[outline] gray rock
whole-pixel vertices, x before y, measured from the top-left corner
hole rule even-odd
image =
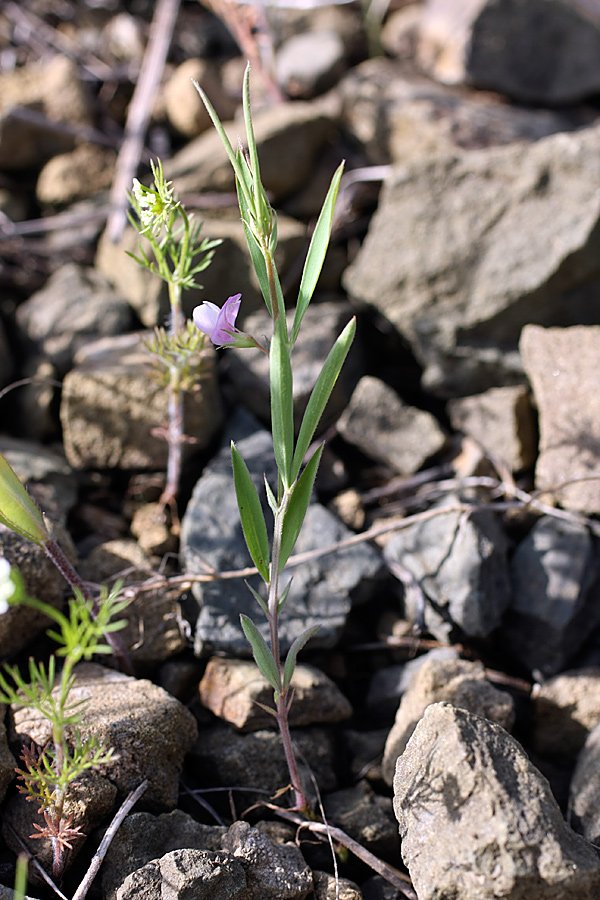
[[[102,890],[105,900],[116,900],[117,890],[129,875],[147,864],[174,850],[182,850],[186,849],[216,851],[221,849],[221,839],[227,828],[219,826],[209,826],[199,823],[186,813],[180,810],[156,816],[149,813],[134,813],[127,816],[115,835],[101,868]]]
[[[312,874],[303,857],[299,848],[293,843],[273,844],[267,835],[243,821],[234,822],[222,839],[222,846],[241,862],[246,874],[247,890],[247,900],[303,900],[312,890],[313,884]]]
[[[64,54],[56,54],[44,63],[35,62],[6,71],[0,79],[0,94],[2,98],[2,111],[0,115],[0,169],[12,171],[36,167],[54,155],[74,148],[76,137],[60,123],[92,125],[93,119],[91,99],[79,75],[77,63]]]
[[[22,576],[27,593],[44,601],[57,608],[61,608],[64,597],[65,583],[62,576],[41,547],[0,524],[0,557],[6,558],[12,566],[16,566]],[[10,607],[0,618],[0,656],[11,657],[22,650],[35,637],[52,624],[51,620],[40,612],[24,605]]]
[[[540,489],[560,488],[552,494],[562,505],[589,514],[600,512],[600,483],[596,477],[600,464],[600,399],[596,368],[600,346],[600,327],[544,328],[528,326],[523,329],[520,348],[526,373],[532,385],[539,412],[540,446],[536,470],[536,487]],[[561,486],[566,481],[593,476],[578,483]]]
[[[201,735],[190,752],[190,756],[196,767],[196,773],[203,783],[213,786],[236,786],[247,790],[251,800],[255,789],[273,794],[289,784],[290,778],[279,733],[274,730],[264,730],[241,735],[229,727],[219,723],[202,729]],[[314,797],[313,776],[322,792],[334,790],[338,787],[334,766],[334,743],[331,731],[321,725],[305,729],[292,729],[292,741],[298,749],[297,760],[302,785],[308,797]]]
[[[181,552],[186,573],[205,572],[207,562],[216,572],[246,568],[251,562],[242,533],[231,471],[230,441],[234,439],[261,496],[267,523],[273,519],[266,501],[263,476],[273,485],[277,482],[270,434],[256,427],[247,415],[238,414],[230,423],[222,449],[205,469],[195,488],[182,521]],[[363,544],[282,571],[282,585],[293,575],[293,582],[279,621],[280,650],[285,653],[295,638],[307,628],[318,623],[321,627],[311,641],[311,647],[332,647],[338,639],[352,604],[365,601],[383,576],[381,561],[376,550]],[[226,589],[220,581],[194,585],[193,592],[200,607],[196,624],[195,653],[208,656],[216,650],[235,657],[250,657],[250,649],[239,623],[240,613],[247,613],[254,621],[267,641],[269,636],[266,620],[242,579],[228,581]],[[310,506],[296,548],[297,553],[332,545],[351,534],[332,513],[314,501]],[[264,586],[258,575],[247,580],[258,591]]]
[[[6,707],[0,704],[0,803],[4,799],[7,789],[15,777],[15,769],[16,761],[9,748],[7,738],[5,722]]]
[[[590,733],[579,755],[572,779],[570,789],[569,808],[573,827],[589,841],[600,847],[600,782],[598,777],[600,770],[600,723]]]
[[[116,159],[116,153],[114,149],[91,143],[81,143],[74,150],[55,156],[47,162],[40,172],[36,187],[37,199],[43,204],[62,206],[87,198],[92,197],[110,188],[113,178]]]
[[[276,58],[276,79],[290,97],[307,100],[333,87],[343,73],[346,67],[344,42],[337,32],[327,29],[310,30],[291,36],[279,46]]]
[[[357,385],[348,404],[337,425],[338,431],[346,441],[358,447],[368,456],[384,463],[400,474],[412,474],[422,467],[426,460],[442,450],[446,442],[446,435],[432,414],[405,404],[393,389],[380,380],[371,376],[363,376]]]
[[[527,537],[519,544],[512,558],[510,567],[514,596],[500,633],[513,653],[530,671],[537,670],[547,677],[560,671],[580,648],[600,619],[597,599],[599,586],[599,568],[595,541],[584,526],[551,517],[545,517],[537,521]]]
[[[451,83],[463,82],[477,87],[505,93],[519,101],[542,104],[562,104],[578,101],[600,90],[600,18],[591,6],[563,0],[473,0],[458,5],[450,0],[427,0],[421,17],[418,56],[420,64],[439,80]],[[530,52],[535,44],[536,53]]]
[[[364,847],[377,856],[389,859],[398,854],[399,846],[397,823],[395,819],[391,799],[374,793],[366,781],[361,780],[358,784],[329,794],[323,799],[326,821],[341,829]]]
[[[137,900],[141,897],[151,900],[211,900],[244,900],[248,896],[243,865],[229,853],[190,849],[177,849],[149,862],[144,866],[128,876],[116,893],[116,900]]]
[[[495,900],[500,896],[516,900],[594,900],[600,889],[600,859],[594,848],[572,831],[564,821],[547,781],[530,763],[520,745],[497,724],[445,703],[429,706],[397,764],[394,782],[394,807],[400,826],[403,857],[420,900],[450,900],[459,897]]]
[[[240,731],[254,731],[273,725],[273,719],[260,705],[273,707],[273,689],[258,669],[254,661],[238,660],[213,657],[209,661],[199,687],[199,692],[202,704],[220,718],[236,727]],[[293,694],[293,703],[290,710],[289,721],[291,727],[343,721],[352,715],[352,707],[336,685],[325,674],[315,667],[297,663],[290,683]]]
[[[323,302],[311,304],[305,314],[299,336],[294,346],[294,383],[293,387],[295,428],[298,432],[312,390],[317,381],[326,358],[337,338],[353,316],[352,308],[346,302]],[[228,373],[240,401],[264,423],[270,423],[270,399],[269,358],[258,349],[233,349],[226,356]],[[359,343],[355,340],[335,385],[316,434],[322,434],[339,416],[347,404],[363,369],[362,354]],[[244,319],[243,329],[254,336],[262,343],[271,338],[273,327],[272,321],[265,309]],[[291,310],[288,315],[289,325],[291,329],[295,310]]]
[[[192,83],[192,79],[198,83],[208,96],[221,121],[229,121],[235,112],[235,104],[225,91],[217,68],[212,61],[199,58],[189,58],[177,66],[164,85],[164,98],[165,112],[172,126],[181,134],[189,138],[199,135],[212,126],[210,117],[197,91]]]
[[[185,650],[188,642],[180,604],[171,591],[160,589],[138,592],[129,603],[126,613],[126,626],[118,633],[127,650],[138,674],[142,673],[143,667],[154,668],[161,662]],[[134,540],[116,539],[98,544],[80,565],[78,571],[82,578],[95,584],[112,583],[119,577],[125,585],[139,583],[149,576],[152,571],[152,562]]]
[[[313,869],[313,882],[314,896],[315,900],[363,900],[363,896],[358,885],[348,879],[342,878],[337,879],[329,873]]]
[[[80,729],[84,741],[90,732],[115,750],[115,757],[99,769],[123,795],[138,787],[142,780],[148,779],[149,783],[139,805],[149,811],[162,812],[175,807],[178,795],[178,781],[184,757],[196,738],[197,728],[195,718],[179,701],[147,680],[135,679],[93,663],[81,663],[75,669],[75,683],[70,695],[71,702],[88,701]],[[36,710],[20,709],[13,712],[15,732],[24,740],[32,740],[41,746],[51,738],[51,726]]]
[[[494,687],[488,682],[483,664],[460,659],[450,660],[428,659],[417,672],[409,688],[403,696],[397,712],[396,719],[386,742],[382,766],[384,779],[388,784],[392,784],[397,760],[404,750],[428,706],[443,701],[495,722],[508,730],[513,726],[515,716],[513,699],[509,694]]]
[[[541,684],[534,685],[532,693],[533,713],[533,744],[537,753],[546,755],[577,756],[589,734],[600,721],[600,667],[590,667],[561,673]]]
[[[523,324],[561,325],[598,323],[600,315],[595,299],[600,275],[600,202],[590,190],[590,184],[600,184],[600,160],[596,152],[599,129],[589,128],[576,133],[553,135],[529,146],[523,144],[421,158],[409,164],[394,167],[384,185],[378,206],[359,254],[344,274],[344,284],[351,296],[378,309],[409,340],[418,359],[425,366],[424,385],[446,396],[462,396],[524,380],[517,344]]]
[[[338,85],[343,101],[343,119],[352,134],[363,146],[371,165],[394,163],[417,163],[420,159],[459,149],[472,150],[520,142],[530,142],[560,131],[570,131],[577,125],[583,125],[587,119],[573,116],[573,110],[566,113],[518,106],[504,101],[501,97],[483,94],[436,83],[418,73],[408,72],[402,62],[378,57],[367,60],[352,68]],[[409,8],[397,11],[396,15],[408,14]],[[392,21],[393,13],[387,18],[385,27]]]
[[[389,728],[384,728],[362,731],[347,728],[342,731],[342,743],[349,757],[348,764],[352,778],[357,781],[361,778],[366,778],[371,781],[380,783],[382,778],[380,765],[386,740],[389,732]]]
[[[92,268],[85,268],[74,263],[67,263],[55,271],[43,288],[34,294],[17,308],[16,316],[19,326],[36,346],[55,366],[61,378],[72,365],[74,355],[79,347],[94,338],[119,335],[129,330],[133,323],[131,308],[111,287],[107,280]]]
[[[464,432],[476,441],[493,461],[508,468],[511,472],[519,472],[532,466],[536,458],[537,444],[536,423],[530,395],[526,387],[517,385],[490,389],[482,394],[451,400],[447,407],[453,427]]]
[[[395,533],[387,543],[384,553],[386,559],[400,562],[416,579],[426,598],[424,617],[426,628],[440,640],[447,641],[455,629],[471,637],[486,637],[497,627],[512,598],[507,562],[507,541],[496,517],[485,510],[467,513],[452,510]],[[438,505],[439,509],[453,506],[457,499],[448,494]],[[420,617],[421,610],[408,609],[409,618]],[[411,602],[408,593],[404,602]]]
[[[167,420],[168,390],[152,376],[153,358],[142,342],[150,336],[146,333],[133,333],[89,343],[76,354],[74,367],[65,378],[60,411],[67,457],[75,468],[165,469],[167,459],[167,442],[154,434],[153,429],[163,427]],[[194,450],[208,446],[218,430],[221,422],[221,405],[215,370],[215,355],[213,349],[207,349],[202,356],[201,390],[187,392],[184,401],[184,428],[186,433],[195,438]],[[189,445],[184,445],[184,454],[192,452]]]
[[[403,663],[396,664],[378,669],[371,678],[367,696],[367,706],[371,714],[388,715],[394,716],[398,709],[399,703],[403,695],[407,691],[418,672],[427,661],[432,659],[437,661],[456,660],[460,657],[458,651],[455,647],[437,647],[422,655]]]

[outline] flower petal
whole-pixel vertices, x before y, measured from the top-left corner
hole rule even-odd
[[[238,313],[241,302],[241,293],[228,298],[219,312],[215,326],[211,335],[211,339],[217,346],[223,346],[231,343],[234,339],[231,333],[239,331],[234,324]]]
[[[206,301],[193,310],[193,319],[196,326],[200,331],[208,335],[212,340],[212,335],[217,323],[219,315],[221,311],[215,304]]]

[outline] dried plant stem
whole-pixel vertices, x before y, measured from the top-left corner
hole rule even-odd
[[[118,829],[129,812],[145,791],[149,782],[146,778],[134,791],[129,794],[117,812],[105,834],[92,860],[85,876],[73,896],[72,900],[84,900],[99,869]]]

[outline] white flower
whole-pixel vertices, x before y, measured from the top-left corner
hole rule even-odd
[[[11,574],[11,564],[4,558],[0,558],[0,615],[5,613],[9,609],[8,599],[16,592],[16,587],[10,576]]]
[[[137,178],[134,178],[132,192],[139,206],[140,221],[144,229],[151,225],[153,220],[153,214],[156,198],[153,192],[143,187]]]

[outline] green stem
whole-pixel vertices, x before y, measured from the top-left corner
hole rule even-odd
[[[179,490],[182,465],[182,447],[184,435],[184,392],[181,387],[181,367],[176,363],[170,363],[169,368],[169,379],[167,407],[168,418],[167,439],[168,452],[167,459],[166,481],[164,490],[159,501],[161,507],[174,507]],[[168,280],[171,311],[169,325],[169,337],[180,335],[183,325],[183,319],[181,307],[181,288],[180,283]]]

